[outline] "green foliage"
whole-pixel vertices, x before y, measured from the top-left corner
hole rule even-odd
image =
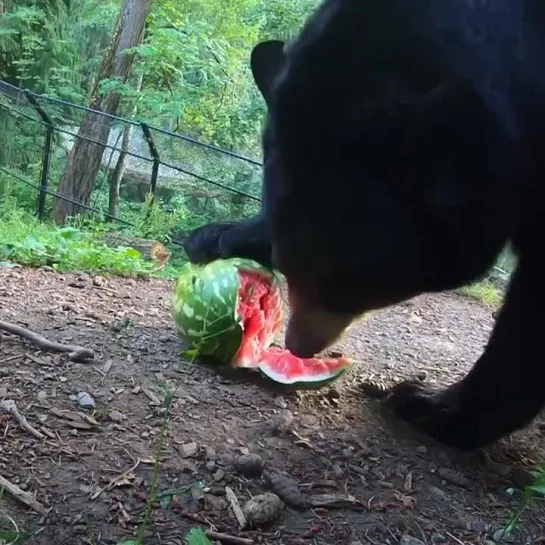
[[[545,498],[545,463],[544,461],[534,474],[534,481],[525,487],[522,494],[522,500],[520,505],[503,529],[503,531],[499,541],[501,541],[514,531],[518,526],[525,510],[529,508],[532,503],[538,498],[542,499]],[[510,496],[515,494],[516,490],[511,488],[507,491]]]
[[[97,59],[102,53],[111,31],[111,23],[118,7],[116,2],[93,0],[13,0],[11,9],[0,18],[0,61],[0,77],[14,84],[31,88],[37,92],[52,93],[63,98],[74,100],[85,100],[86,94],[84,90],[94,69]]]
[[[193,528],[186,534],[185,538],[188,544],[189,545],[212,545],[211,541],[209,540],[204,531],[200,528]]]
[[[58,271],[88,271],[118,274],[150,274],[154,269],[154,265],[143,260],[139,252],[132,248],[121,247],[111,248],[100,242],[91,235],[71,226],[60,228],[39,221],[4,200],[0,209],[0,262],[12,262],[28,266],[48,266]]]
[[[461,288],[457,290],[460,295],[479,301],[486,305],[496,308],[500,306],[503,296],[499,288],[490,280],[485,280]]]

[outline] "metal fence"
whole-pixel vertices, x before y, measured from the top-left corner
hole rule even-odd
[[[127,226],[135,226],[132,219],[151,193],[153,203],[168,212],[185,210],[185,218],[179,232],[210,220],[244,217],[255,213],[260,207],[261,163],[242,155],[157,126],[116,116],[58,99],[34,93],[27,89],[20,89],[0,80],[0,175],[21,183],[35,193],[36,212],[41,221],[51,213],[53,199],[58,198],[76,205],[88,212]],[[69,153],[76,139],[83,139],[101,148],[102,160],[89,203],[80,202],[57,191],[59,180],[64,170]],[[121,153],[125,155],[125,168],[120,190],[120,213],[114,217],[107,212],[108,178],[112,173]],[[81,120],[84,115],[107,117],[110,126],[109,135],[104,141],[78,133]],[[122,146],[124,131],[129,125],[133,131],[128,145]],[[172,242],[181,244],[181,238],[171,237]]]
[[[43,221],[50,212],[52,199],[58,198],[80,206],[91,214],[97,214],[128,227],[134,227],[135,210],[142,210],[147,195],[153,195],[155,206],[169,212],[179,210],[181,219],[177,228],[168,227],[171,241],[176,244],[183,244],[184,232],[208,221],[251,216],[259,209],[261,181],[261,163],[232,151],[200,142],[196,139],[145,123],[110,115],[62,100],[37,94],[0,81],[0,190],[3,174],[25,185],[32,191],[38,217]],[[76,138],[82,138],[103,149],[101,168],[94,187],[90,204],[80,203],[57,191],[58,181],[66,165],[66,159]],[[121,153],[127,154],[126,167],[121,186],[122,205],[119,214],[113,218],[107,211],[107,180]],[[78,134],[81,118],[85,113],[108,118],[111,126],[107,140],[102,141]],[[501,255],[492,275],[507,278],[515,265],[515,259],[507,249]],[[135,129],[127,149],[119,146],[127,125]]]

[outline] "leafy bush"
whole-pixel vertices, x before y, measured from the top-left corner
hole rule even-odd
[[[10,208],[9,204],[3,203],[0,208],[0,261],[7,261],[29,266],[49,266],[58,271],[89,271],[118,274],[151,274],[154,269],[153,263],[145,261],[137,250],[124,247],[112,248],[97,240],[90,234],[71,226],[67,226],[60,228],[40,222],[31,216],[15,208]]]

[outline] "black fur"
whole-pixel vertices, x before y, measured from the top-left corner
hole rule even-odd
[[[491,267],[505,243],[512,242],[520,259],[488,345],[466,378],[442,391],[414,381],[395,386],[387,402],[399,415],[448,445],[466,449],[480,447],[528,424],[545,405],[545,364],[539,363],[543,318],[545,264],[541,264],[545,238],[545,3],[541,0],[470,1],[466,0],[326,0],[305,25],[296,41],[283,50],[281,42],[259,43],[252,54],[252,72],[270,110],[264,134],[264,202],[261,216],[229,226],[208,225],[193,233],[187,245],[191,260],[200,262],[236,254],[271,261],[287,276],[293,309],[285,342],[292,352],[305,357],[332,342],[344,323],[366,311],[390,305],[422,293],[453,289],[477,279]]]

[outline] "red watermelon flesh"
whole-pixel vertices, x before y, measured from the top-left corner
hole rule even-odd
[[[237,315],[241,317],[243,326],[243,337],[241,345],[235,356],[232,365],[236,367],[258,367],[261,352],[268,348],[282,328],[283,307],[279,290],[273,290],[269,278],[257,271],[239,269],[240,282],[238,296]]]
[[[270,280],[266,276],[255,271],[239,270],[240,280],[238,298],[237,315],[241,318],[243,326],[243,339],[232,363],[234,367],[257,368],[274,380],[285,384],[304,383],[313,383],[327,381],[341,374],[353,363],[345,358],[298,358],[286,349],[270,346],[276,335],[282,330],[283,305],[280,292],[272,288]]]

